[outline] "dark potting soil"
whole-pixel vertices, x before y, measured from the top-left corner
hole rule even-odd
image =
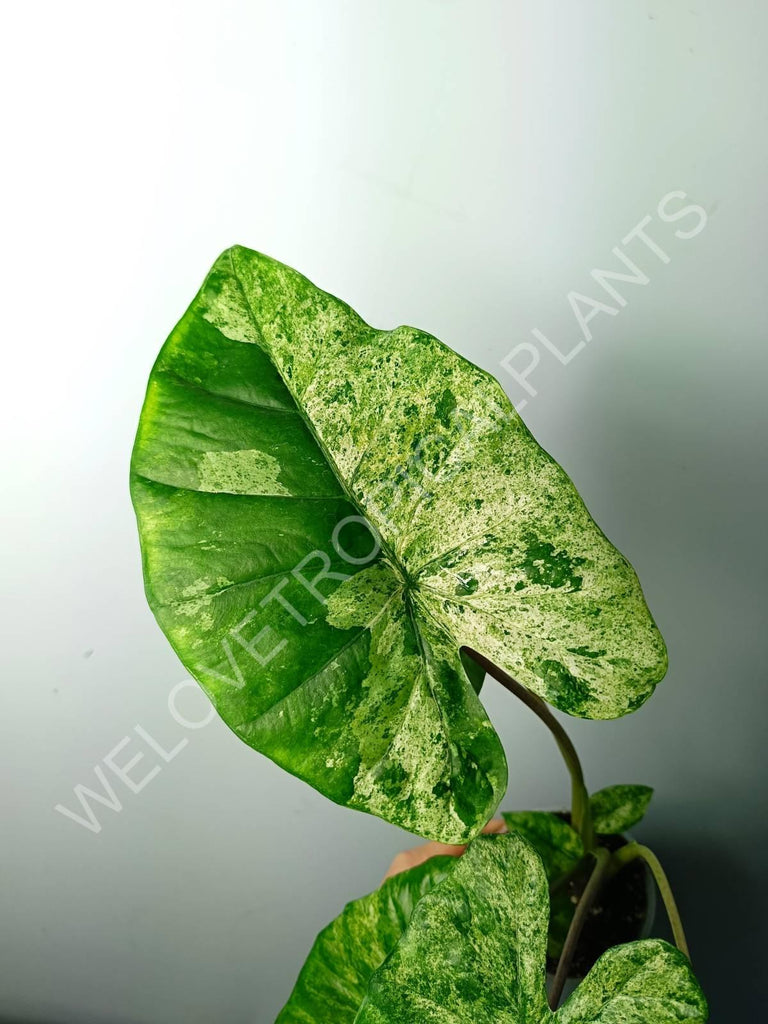
[[[637,861],[626,866],[603,887],[582,932],[572,964],[570,976],[579,979],[583,978],[603,953],[613,946],[637,940],[641,935],[646,918],[648,897],[646,880],[647,870],[643,862]],[[558,957],[576,904],[590,875],[590,867],[588,863],[560,894],[553,897],[547,967],[552,974],[556,970]],[[613,852],[627,843],[622,836],[598,836],[598,843]]]

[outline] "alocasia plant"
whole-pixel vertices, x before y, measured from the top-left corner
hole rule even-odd
[[[353,903],[319,936],[292,995],[278,1019],[278,1024],[597,1024],[705,1024],[707,1004],[685,955],[661,940],[646,940],[616,947],[606,952],[568,1000],[554,1013],[549,1007],[546,988],[545,953],[548,910],[548,881],[538,854],[519,833],[477,838],[455,866],[428,863],[387,881],[378,893]],[[425,892],[413,909],[413,891]]]
[[[372,813],[429,838],[459,843],[475,835],[498,805],[508,782],[504,753],[475,690],[480,682],[461,649],[476,651],[539,697],[569,714],[596,719],[616,718],[641,706],[666,670],[666,652],[632,569],[594,524],[566,473],[536,444],[496,380],[424,332],[408,327],[376,331],[345,305],[291,269],[255,252],[237,246],[221,256],[163,348],[151,375],[133,456],[131,489],[140,527],[147,594],[156,617],[187,668],[208,692],[221,716],[242,739],[337,802]]]
[[[472,840],[498,806],[508,784],[505,755],[478,695],[486,672],[508,688],[550,728],[572,778],[570,816],[518,811],[506,815],[510,836],[475,840],[459,864],[433,860],[352,905],[320,935],[280,1024],[373,1024],[513,1022],[517,1024],[666,1024],[705,1021],[707,1008],[690,970],[682,924],[665,874],[650,849],[615,837],[641,818],[651,794],[647,787],[615,786],[589,797],[577,752],[550,706],[578,717],[609,720],[634,711],[649,697],[666,670],[666,651],[631,567],[595,525],[567,475],[536,443],[494,378],[414,327],[374,330],[346,305],[291,269],[255,252],[235,246],[220,257],[161,351],[151,374],[132,459],[131,490],[139,524],[147,599],[173,647],[239,737],[340,804],[367,811],[428,838],[456,844]],[[678,949],[650,940],[607,950],[569,1001],[557,1009],[586,920],[599,909],[598,893],[636,859],[647,863],[660,887]],[[544,983],[548,933],[558,961],[548,1000]]]

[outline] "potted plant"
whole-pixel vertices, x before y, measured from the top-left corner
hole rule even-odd
[[[620,836],[643,815],[651,793],[645,786],[618,786],[589,797],[575,749],[548,706],[585,719],[613,719],[640,708],[666,672],[666,652],[633,570],[595,525],[568,476],[536,443],[495,379],[430,336],[409,326],[381,332],[295,271],[256,252],[235,246],[219,257],[152,369],[132,459],[131,490],[138,519],[148,601],[175,651],[240,738],[338,803],[371,813],[432,841],[470,845],[462,858],[436,858],[386,881],[379,891],[350,905],[318,938],[280,1022],[526,1022],[704,1022],[708,1009],[694,977],[670,886],[652,852]],[[479,696],[486,673],[501,682],[549,727],[571,773],[571,806],[567,814],[511,812],[505,834],[479,836],[508,790],[507,760]],[[644,887],[642,863],[652,870],[671,920],[677,947],[640,937]],[[559,1010],[566,980],[589,973]],[[617,917],[631,932],[616,946]],[[555,974],[546,993],[547,955]]]

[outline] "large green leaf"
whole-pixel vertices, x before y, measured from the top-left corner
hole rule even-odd
[[[546,1004],[545,957],[548,910],[547,880],[537,853],[519,834],[477,838],[447,878],[422,898],[394,952],[373,975],[356,1024],[607,1024],[705,1024],[708,1007],[685,956],[662,940],[648,940],[614,948],[605,953],[567,1002],[554,1014]]]
[[[567,476],[534,441],[495,379],[423,332],[407,327],[381,332],[294,271],[249,249],[233,248],[219,258],[194,301],[164,346],[151,375],[133,456],[132,494],[139,521],[148,599],[157,618],[187,668],[204,686],[222,717],[247,742],[339,803],[374,813],[422,835],[450,842],[464,842],[490,817],[506,788],[504,753],[465,670],[461,646],[476,649],[561,710],[584,717],[611,719],[644,703],[665,670],[667,656],[632,569],[596,527]]]
[[[377,891],[348,904],[340,915],[318,935],[288,1002],[278,1017],[276,1024],[352,1024],[366,993],[370,977],[396,946],[419,900],[455,866],[456,858],[439,856],[386,880]]]

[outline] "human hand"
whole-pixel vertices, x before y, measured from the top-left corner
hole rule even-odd
[[[466,845],[452,845],[431,841],[401,852],[396,855],[389,868],[383,880],[384,881],[406,870],[413,868],[438,855],[460,856],[466,850]],[[494,818],[483,828],[483,834],[502,834],[508,830],[502,818]]]

